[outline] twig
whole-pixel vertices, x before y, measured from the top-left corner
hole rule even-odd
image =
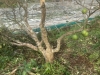
[[[7,75],[13,75],[18,69],[19,68],[16,68]]]
[[[31,75],[39,75],[41,74],[36,74],[32,72],[29,71],[28,74]]]

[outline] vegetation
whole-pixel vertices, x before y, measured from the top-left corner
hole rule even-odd
[[[13,70],[16,70],[17,68],[16,75],[26,75],[31,74],[31,72],[35,74],[36,75],[79,75],[84,74],[89,75],[93,74],[94,75],[99,75],[100,73],[100,66],[99,68],[100,62],[100,46],[99,48],[100,42],[100,25],[99,20],[100,22],[100,16],[98,16],[90,22],[89,21],[88,28],[88,33],[89,35],[85,37],[82,33],[81,31],[74,34],[77,35],[78,39],[74,39],[72,38],[73,34],[68,36],[64,39],[63,40],[60,51],[59,53],[55,53],[56,59],[55,57],[55,62],[51,64],[49,63],[45,63],[44,59],[42,55],[42,54],[25,47],[21,47],[15,46],[9,43],[9,40],[4,40],[7,38],[2,35],[2,37],[0,37],[0,73],[3,75],[5,75]],[[56,46],[56,44],[55,39],[62,35],[62,34],[66,33],[66,30],[67,28],[67,31],[71,31],[80,27],[78,25],[74,25],[76,26],[72,26],[69,30],[67,27],[63,28],[60,29],[60,32],[57,31],[59,30],[53,30],[48,32],[49,36],[48,35],[50,43]],[[6,29],[8,28],[2,27],[0,29],[0,35],[5,32],[6,35],[15,35],[19,37],[22,41],[25,41],[32,42],[26,39],[29,37],[29,36],[24,33],[22,33],[14,34],[10,31]],[[40,35],[41,34],[37,34],[39,38]],[[56,37],[52,38],[50,38],[54,36]]]
[[[98,10],[100,9],[100,6],[96,8],[97,9],[91,11],[91,7],[90,10],[88,7],[87,10],[84,12],[82,11],[83,14],[87,16],[83,21],[82,23],[77,23],[76,25],[69,27],[65,27],[58,30],[47,31],[45,27],[45,19],[46,13],[45,0],[40,0],[41,8],[41,18],[40,27],[41,33],[40,31],[37,35],[30,26],[28,22],[28,14],[27,9],[28,9],[26,1],[18,1],[19,6],[23,9],[24,13],[24,16],[20,11],[20,14],[18,14],[14,13],[17,11],[12,7],[11,6],[13,16],[12,20],[17,24],[20,26],[20,30],[16,30],[12,29],[12,30],[4,26],[0,28],[0,54],[0,73],[3,75],[48,75],[91,75],[91,74],[95,75],[99,75],[100,73],[100,55],[99,46],[100,42],[99,38],[100,34],[100,16],[95,17],[91,22],[88,22],[88,18],[94,13]],[[17,19],[17,17],[18,15],[22,18],[21,20]],[[98,1],[97,0],[98,4],[100,4]],[[76,3],[80,4],[79,2]],[[8,17],[7,17],[8,19],[10,18]]]

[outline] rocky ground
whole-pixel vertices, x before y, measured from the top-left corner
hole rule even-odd
[[[84,18],[84,16],[81,12],[81,11],[83,7],[82,7],[79,5],[74,1],[70,2],[72,1],[67,1],[63,2],[46,2],[46,13],[47,11],[46,18],[46,26],[55,25],[62,23],[70,22],[72,21],[76,21],[80,20]],[[29,24],[34,28],[40,27],[39,26],[41,14],[40,5],[41,4],[37,3],[32,4],[34,3],[30,3],[28,9],[29,16],[28,19]],[[90,6],[92,10],[90,11],[93,11],[95,7],[96,5],[97,7],[97,4],[94,0],[94,3],[91,7],[91,0],[84,0],[86,1],[82,1],[82,4],[90,8]],[[93,17],[100,14],[98,10],[96,13],[91,16],[92,17]],[[2,16],[1,20],[5,18],[6,17]],[[13,27],[14,28],[16,28],[15,24]],[[8,22],[4,24],[8,25],[6,24],[8,24]],[[10,23],[12,24],[12,22],[9,22]],[[23,10],[22,13],[24,13]]]
[[[80,20],[84,18],[84,16],[81,12],[81,11],[83,7],[82,7],[75,2],[76,1],[68,2],[70,1],[67,1],[63,2],[59,2],[51,3],[53,2],[49,3],[51,2],[47,3],[46,2],[47,13],[46,22],[46,26],[59,24],[60,23],[64,23],[74,21]],[[90,4],[91,0],[85,0],[87,1],[81,3],[84,3],[82,4],[88,7],[89,9],[91,7],[93,9],[90,11],[94,10],[95,6],[97,6],[97,4],[94,0],[94,4],[91,6],[91,2]],[[36,10],[36,5],[35,5],[31,7],[35,8],[36,12],[37,12],[35,16],[36,16],[38,17],[34,17],[37,19],[35,20],[39,22],[35,23],[36,26],[38,26],[40,21],[41,20],[36,18],[39,18],[40,16],[39,17],[40,13],[39,15],[40,11],[38,8]],[[91,16],[92,17],[93,17],[100,14],[98,10],[96,13]],[[29,24],[33,26],[35,25],[32,25],[32,23]],[[39,7],[38,5],[37,7]]]

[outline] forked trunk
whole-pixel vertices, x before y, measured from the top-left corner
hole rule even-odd
[[[47,49],[43,55],[45,57],[45,61],[49,63],[52,63],[54,59],[54,52],[53,54],[52,50],[49,49],[48,51]]]
[[[45,27],[45,21],[46,13],[45,0],[40,0],[41,6],[41,13],[42,11],[41,16],[41,20],[40,24],[41,34],[42,40],[46,47],[46,50],[43,50],[43,56],[45,57],[45,61],[51,63],[53,62],[54,56],[54,52],[53,54],[52,49],[48,39],[48,36],[46,35],[48,35],[46,30]]]

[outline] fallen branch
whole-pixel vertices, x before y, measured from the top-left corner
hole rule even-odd
[[[15,68],[14,70],[7,74],[8,75],[13,75],[18,69],[19,68]]]
[[[41,75],[38,73],[34,73],[29,71],[28,74],[31,75]]]
[[[15,41],[10,43],[13,45],[21,46],[25,46],[35,50],[36,52],[38,50],[37,46],[35,46],[29,43],[24,43],[17,40],[13,40]]]

